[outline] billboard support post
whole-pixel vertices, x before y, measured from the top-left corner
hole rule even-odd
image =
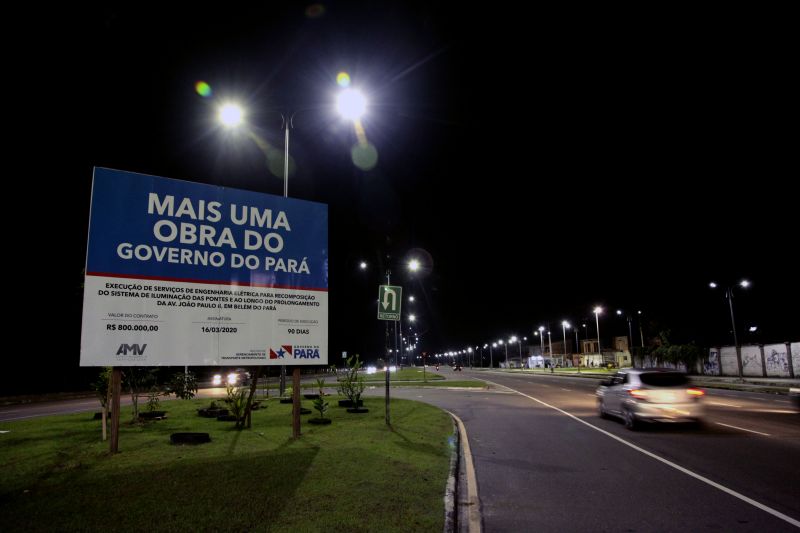
[[[293,384],[293,407],[292,428],[293,438],[295,439],[299,438],[301,434],[300,427],[300,389],[301,385],[300,380],[300,366],[294,366],[292,370]]]
[[[121,379],[121,367],[113,367],[112,372],[112,379],[111,383],[112,395],[112,400],[110,452],[113,454],[118,453],[119,431],[120,407]]]

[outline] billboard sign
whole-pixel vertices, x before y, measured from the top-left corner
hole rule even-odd
[[[93,181],[85,282],[80,366],[249,365],[327,365],[328,301],[327,256],[327,205],[307,201],[96,167]]]

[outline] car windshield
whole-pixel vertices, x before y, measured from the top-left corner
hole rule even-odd
[[[664,387],[681,386],[688,384],[688,379],[684,374],[676,372],[653,372],[649,373],[643,373],[639,376],[644,385]]]

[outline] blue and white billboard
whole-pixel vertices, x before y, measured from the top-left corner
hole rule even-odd
[[[81,349],[81,366],[101,366],[327,364],[327,220],[327,205],[312,202],[96,167],[94,174],[87,257]]]

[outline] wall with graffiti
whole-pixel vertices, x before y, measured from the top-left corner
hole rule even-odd
[[[798,378],[800,375],[800,342],[792,343],[791,344],[792,363],[795,377]]]
[[[742,375],[746,377],[791,377],[791,366],[794,372],[794,377],[800,379],[800,342],[791,343],[791,355],[785,343],[766,345],[762,347],[757,345],[747,345],[741,346]],[[709,375],[738,376],[735,346],[726,346],[719,348],[711,348],[708,353],[708,358],[698,365],[697,372],[702,374]]]
[[[764,356],[766,367],[767,376],[772,377],[790,377],[789,364],[789,357],[788,359],[786,344],[764,345]]]
[[[715,349],[711,349],[707,360],[701,361],[699,363],[699,368],[698,373],[706,375],[711,375],[716,376],[720,375],[720,353]]]
[[[763,368],[762,364],[761,351],[759,346],[741,346],[742,372],[743,376],[758,377],[763,377]]]

